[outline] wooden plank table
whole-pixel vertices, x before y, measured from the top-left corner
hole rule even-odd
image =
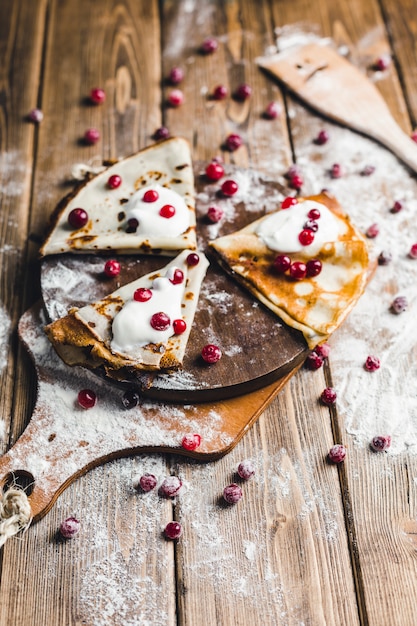
[[[221,153],[225,161],[252,167],[284,184],[285,169],[295,160],[303,170],[305,195],[329,186],[362,230],[377,221],[381,230],[374,248],[394,253],[391,264],[379,267],[369,289],[346,323],[330,340],[332,352],[324,367],[315,372],[300,369],[233,451],[213,463],[199,463],[176,455],[144,454],[114,461],[90,471],[67,488],[51,511],[20,538],[10,539],[0,551],[0,624],[25,626],[266,625],[412,625],[416,623],[417,449],[416,339],[417,265],[406,253],[417,238],[415,219],[417,188],[414,176],[380,145],[318,117],[258,69],[254,60],[292,42],[327,38],[376,83],[402,129],[410,134],[417,120],[417,64],[414,19],[417,3],[387,0],[353,0],[348,3],[257,0],[162,0],[0,0],[0,255],[2,271],[0,286],[0,453],[10,448],[28,424],[36,396],[36,376],[16,333],[19,317],[40,298],[37,252],[51,211],[68,189],[72,164],[127,155],[153,142],[152,133],[162,124],[191,142],[194,159],[206,161]],[[186,487],[173,504],[152,493],[140,496],[133,488],[135,478],[145,472],[180,475]],[[238,463],[248,457],[256,466],[256,476],[244,486],[244,498],[236,507],[224,507],[219,499],[224,486],[234,480]],[[183,106],[167,108],[167,76],[173,65],[185,69]],[[209,97],[216,85],[224,84],[231,92],[244,81],[253,87],[252,97],[242,104],[229,97],[218,103]],[[72,514],[80,518],[83,528],[78,538],[64,543],[55,535],[61,521]],[[160,532],[171,518],[183,523],[184,535],[177,544],[164,540]],[[375,454],[368,448],[371,437],[391,433],[393,442],[389,453]],[[325,462],[333,442],[345,443],[349,451],[343,466]],[[331,384],[338,390],[337,406],[329,410],[317,401],[322,389]],[[233,154],[220,150],[225,136],[238,131],[245,145]],[[88,106],[85,99],[96,84],[107,90],[105,106]],[[390,301],[399,293],[409,298],[409,309],[398,317],[389,312]],[[103,139],[89,148],[79,141],[86,127],[99,127]],[[208,35],[218,37],[219,49],[213,55],[202,55],[198,48]],[[378,354],[383,365],[377,373],[364,372],[363,363],[368,354]],[[272,99],[279,103],[283,112],[276,120],[264,120],[263,111]],[[373,61],[386,52],[395,58],[386,71],[374,72]],[[26,116],[36,105],[45,112],[40,125],[28,123]],[[321,128],[329,131],[330,141],[320,148],[312,141]],[[337,161],[344,167],[344,177],[334,180],[327,171]],[[359,174],[367,164],[376,166],[372,177]],[[399,214],[389,212],[397,199],[405,205]]]

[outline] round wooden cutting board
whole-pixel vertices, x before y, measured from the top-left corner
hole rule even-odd
[[[239,189],[236,199],[219,197],[219,183],[208,183],[201,165],[197,163],[195,170],[197,193],[197,230],[199,247],[210,258],[210,266],[203,284],[182,370],[177,372],[156,375],[140,374],[126,382],[140,388],[141,393],[151,398],[164,401],[185,402],[215,401],[252,392],[276,381],[302,363],[309,350],[302,334],[287,327],[270,311],[256,300],[219,266],[208,244],[210,240],[237,230],[277,207],[283,195],[274,183],[264,180],[255,172],[228,166],[227,175],[238,181]],[[48,316],[52,320],[65,315],[70,308],[77,307],[99,300],[119,287],[165,265],[169,259],[162,256],[148,256],[116,255],[123,267],[118,277],[109,280],[102,272],[106,258],[101,255],[81,255],[67,254],[47,257],[42,261],[41,278],[42,295]],[[200,355],[202,347],[208,343],[215,343],[222,349],[223,357],[219,362],[210,366],[203,362]],[[225,217],[217,224],[211,223],[206,216],[208,205],[220,205],[225,211]]]

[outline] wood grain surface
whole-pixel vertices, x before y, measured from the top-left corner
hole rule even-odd
[[[174,455],[148,453],[114,461],[91,470],[64,491],[48,514],[19,539],[8,541],[0,553],[0,624],[68,626],[195,625],[342,626],[411,626],[415,624],[416,568],[416,457],[412,450],[379,455],[357,444],[339,407],[328,409],[317,401],[322,389],[336,380],[343,356],[333,352],[324,367],[314,372],[301,368],[233,450],[219,461],[204,463]],[[4,453],[24,431],[36,399],[36,377],[16,334],[18,319],[40,296],[37,250],[49,216],[58,200],[69,190],[73,163],[125,155],[152,142],[153,131],[162,124],[191,141],[194,158],[204,161],[221,154],[226,161],[244,167],[251,166],[281,181],[290,163],[297,159],[307,174],[303,194],[337,183],[317,174],[336,159],[310,147],[319,129],[328,128],[335,146],[343,146],[343,164],[353,172],[357,166],[359,143],[372,161],[385,149],[351,139],[350,131],[316,116],[257,68],[255,60],[291,34],[296,38],[306,33],[328,39],[373,80],[400,127],[409,134],[417,119],[415,2],[365,0],[348,2],[209,0],[199,3],[189,0],[65,0],[0,0],[0,150],[0,255],[2,270],[0,302],[10,324],[6,362],[1,375],[0,449]],[[405,167],[394,181],[389,157],[367,187],[352,175],[348,180],[349,202],[356,206],[372,193],[391,199],[402,196],[405,180],[415,196],[417,189]],[[184,489],[174,501],[134,490],[135,479],[145,472],[182,477]],[[241,484],[244,498],[235,506],[225,506],[221,497],[224,485],[237,481],[236,466],[246,457],[257,465],[254,479]],[[174,64],[185,68],[183,106],[167,107],[167,75]],[[216,84],[225,84],[232,93],[243,81],[253,86],[252,98],[242,104],[231,97],[215,102],[210,96]],[[61,521],[72,514],[80,518],[83,530],[75,540],[64,542],[55,534]],[[342,467],[328,464],[325,457],[334,441],[348,445],[348,455]],[[183,536],[176,544],[163,540],[164,524],[174,519],[183,523]],[[375,76],[370,64],[385,51],[394,55],[390,69]],[[94,85],[106,88],[107,102],[101,107],[90,106],[87,95]],[[232,154],[221,149],[224,140],[233,131],[244,138],[244,146]],[[80,141],[86,128],[94,126],[101,131],[101,142],[89,148]],[[219,51],[207,56],[198,51],[204,37],[218,36]],[[273,121],[261,116],[271,99],[283,106],[283,114]],[[45,120],[36,127],[24,118],[36,104],[43,109]],[[403,376],[413,368],[417,355],[411,350],[401,362]],[[402,390],[403,398],[415,413],[415,387]],[[355,330],[348,319],[341,335],[354,338]],[[385,284],[387,300],[395,291],[394,281]],[[416,237],[411,219],[410,237]]]

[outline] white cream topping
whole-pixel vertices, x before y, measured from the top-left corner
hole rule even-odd
[[[135,350],[151,343],[164,343],[174,334],[173,325],[174,320],[182,318],[182,303],[184,294],[186,279],[180,284],[172,284],[171,280],[177,267],[171,267],[164,277],[155,278],[150,289],[152,295],[150,299],[144,302],[138,302],[133,299],[129,300],[115,316],[112,325],[112,336],[111,347],[112,351],[127,355],[135,358]],[[151,325],[151,319],[154,313],[164,312],[170,318],[170,324],[166,330],[156,330]]]
[[[298,253],[303,256],[308,257],[315,256],[326,242],[336,241],[344,228],[343,223],[335,217],[326,206],[318,202],[306,200],[286,209],[282,209],[265,218],[259,225],[256,232],[268,248],[280,253]],[[314,241],[306,246],[301,244],[299,240],[299,234],[304,228],[305,223],[309,220],[308,213],[313,208],[319,209],[321,217],[317,219],[318,229],[314,234]]]
[[[126,219],[127,224],[132,219],[136,219],[138,223],[136,234],[142,236],[151,236],[158,235],[171,236],[175,237],[185,232],[190,225],[190,212],[183,198],[174,190],[155,184],[154,185],[146,187],[134,193],[125,205]],[[165,205],[172,205],[175,209],[175,214],[171,217],[167,218],[160,215],[160,210]],[[145,193],[150,190],[155,190],[158,194],[158,199],[153,202],[145,202],[143,199]]]

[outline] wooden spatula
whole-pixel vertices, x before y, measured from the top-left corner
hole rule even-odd
[[[415,172],[417,172],[417,144],[401,129],[392,116],[386,103],[372,82],[354,66],[330,47],[314,43],[289,49],[275,55],[258,59],[258,65],[281,81],[301,99],[311,107],[327,117],[375,139],[391,151]]]

